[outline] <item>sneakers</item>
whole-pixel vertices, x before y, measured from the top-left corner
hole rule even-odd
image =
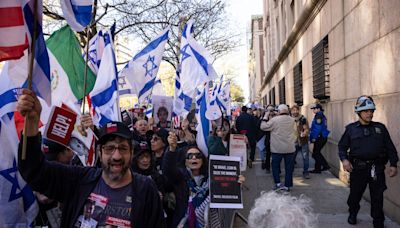
[[[285,186],[280,183],[279,183],[277,184],[276,184],[273,190],[278,191],[284,191],[289,192],[290,190],[291,189]]]
[[[351,213],[350,213],[347,221],[348,221],[349,224],[353,225],[357,224],[357,214]]]
[[[306,179],[310,179],[310,177],[309,173],[303,173],[303,178]]]

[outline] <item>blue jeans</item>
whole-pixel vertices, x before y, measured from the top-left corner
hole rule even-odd
[[[275,184],[277,184],[281,182],[279,173],[281,160],[284,159],[285,167],[285,186],[288,187],[292,187],[293,185],[293,176],[294,162],[295,152],[286,154],[273,153],[272,151],[271,155],[272,159],[272,172]]]
[[[266,158],[266,149],[264,148],[263,150],[259,150],[260,158],[260,159],[264,161]]]
[[[296,145],[296,150],[294,160],[296,160],[298,152],[301,152],[303,160],[303,174],[305,174],[309,172],[308,170],[309,168],[309,148],[308,143],[304,145]]]

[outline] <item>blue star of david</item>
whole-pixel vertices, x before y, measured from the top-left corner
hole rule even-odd
[[[33,193],[27,184],[25,187],[21,189],[20,184],[19,186],[17,171],[18,173],[18,169],[15,158],[13,161],[13,165],[11,168],[3,170],[0,171],[0,175],[4,177],[7,181],[11,182],[12,186],[12,187],[8,201],[9,202],[10,202],[17,199],[22,197],[24,202],[24,211],[25,211],[31,206],[35,199]]]
[[[191,56],[192,55],[189,55],[186,51],[189,46],[189,44],[186,44],[181,50],[181,56],[182,54],[181,61],[182,62],[187,58]]]
[[[152,56],[151,58],[150,54],[145,64],[143,64],[143,66],[146,70],[145,78],[148,74],[151,77],[153,77],[153,72],[157,67],[158,66],[154,63],[155,57],[156,56]]]
[[[126,81],[126,77],[124,76],[119,76],[118,79],[118,84],[122,87],[123,87],[127,84]]]

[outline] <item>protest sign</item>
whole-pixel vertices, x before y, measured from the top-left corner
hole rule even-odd
[[[132,130],[133,128],[132,118],[131,117],[128,111],[127,110],[123,110],[121,113],[122,118],[122,122]]]
[[[240,171],[245,171],[247,166],[247,152],[246,141],[246,137],[245,135],[237,134],[232,134],[230,135],[230,139],[229,152],[230,156],[235,157],[240,157]]]
[[[154,115],[154,122],[156,127],[161,128],[170,128],[171,126],[171,118],[173,102],[173,97],[165,96],[159,96],[153,95],[155,96],[152,96]]]
[[[45,138],[56,142],[65,146],[68,146],[71,136],[73,130],[76,122],[77,114],[73,112],[63,108],[55,106],[53,106],[50,116],[50,120],[46,126],[45,133]]]
[[[241,185],[238,180],[240,173],[240,166],[239,168],[240,158],[238,157],[222,156],[214,155],[210,155],[210,163],[209,167],[210,175],[210,208],[221,208],[242,209],[243,207],[242,194],[241,189]]]

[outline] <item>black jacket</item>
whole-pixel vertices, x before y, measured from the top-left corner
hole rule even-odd
[[[93,190],[101,177],[102,169],[91,167],[74,167],[46,161],[41,151],[40,135],[33,137],[28,137],[27,144],[27,157],[25,161],[21,160],[22,139],[19,146],[18,166],[21,175],[32,188],[34,190],[44,194],[48,197],[64,204],[61,227],[72,227],[82,212],[85,201]],[[133,176],[132,187],[132,210],[131,221],[134,227],[165,227],[162,205],[154,182],[149,178],[132,172]]]
[[[390,137],[389,133],[384,124],[377,122],[372,122],[368,125],[361,125],[359,121],[357,121],[346,126],[346,129],[339,142],[338,146],[339,152],[339,156],[341,160],[348,159],[373,160],[382,159],[385,164],[388,158],[391,166],[396,166],[399,159],[397,153],[397,151]]]
[[[257,122],[258,124],[258,119],[254,116],[247,113],[242,112],[238,118],[236,120],[236,128],[238,132],[242,134],[243,131],[246,131],[246,135],[248,139],[250,144],[256,144],[256,138],[258,129]]]

